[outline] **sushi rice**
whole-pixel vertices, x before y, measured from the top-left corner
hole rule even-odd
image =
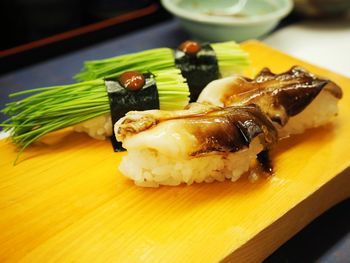
[[[74,126],[73,127],[74,131],[79,132],[87,133],[92,138],[100,140],[104,140],[108,137],[112,135],[112,124],[111,115],[108,113],[88,120],[80,123]]]
[[[321,92],[310,104],[307,108],[306,108],[300,113],[295,116],[290,118],[285,126],[281,128],[281,127],[278,128],[279,136],[280,138],[284,138],[294,134],[299,134],[303,133],[307,129],[319,127],[331,122],[338,113],[338,104],[337,106],[338,99],[328,92]]]
[[[215,181],[223,181],[227,179],[234,181],[238,180],[242,175],[250,169],[251,164],[256,159],[256,155],[264,149],[257,137],[252,142],[249,147],[238,152],[217,154],[217,153],[191,158],[176,158],[163,154],[151,149],[128,149],[128,155],[122,158],[119,170],[127,177],[133,180],[136,185],[146,187],[157,187],[160,185],[176,186],[182,183],[189,185],[195,182],[198,183],[205,182],[209,183]]]

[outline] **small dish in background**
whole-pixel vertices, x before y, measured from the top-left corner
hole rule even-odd
[[[280,20],[291,12],[293,5],[292,0],[250,0],[246,1],[240,11],[230,15],[224,10],[234,9],[234,5],[239,5],[239,0],[234,1],[222,0],[213,1],[207,0],[162,0],[161,2],[166,9],[178,18],[185,29],[197,39],[208,41],[223,41],[232,40],[241,41],[259,37],[269,32],[276,27]]]
[[[350,8],[350,0],[294,0],[295,6],[295,11],[299,14],[305,17],[314,18],[321,18],[336,17],[345,15],[349,12]]]

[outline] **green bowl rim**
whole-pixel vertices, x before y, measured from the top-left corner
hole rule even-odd
[[[161,2],[165,9],[166,9],[173,14],[181,18],[192,21],[196,22],[200,22],[210,24],[226,25],[245,24],[252,24],[270,21],[273,20],[278,20],[282,18],[291,12],[293,8],[293,0],[282,0],[285,5],[281,8],[273,12],[267,14],[250,17],[242,17],[222,16],[208,15],[197,13],[191,12],[185,9],[179,7],[174,1],[179,2],[179,0],[161,0]]]

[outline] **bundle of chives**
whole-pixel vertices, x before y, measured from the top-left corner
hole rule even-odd
[[[218,62],[220,72],[222,77],[225,77],[233,74],[234,73],[240,73],[246,68],[250,65],[249,55],[243,50],[241,48],[236,42],[230,41],[231,42],[214,43],[210,45],[214,50],[216,54]]]
[[[120,75],[123,71],[138,71],[142,72],[146,69],[153,72],[165,69],[175,68],[175,65],[173,55],[173,51],[168,48],[156,48],[149,50],[143,51],[136,53],[123,55],[111,58],[100,60],[87,61],[84,63],[84,67],[83,71],[74,76],[74,79],[78,81],[84,81],[91,80],[104,77],[112,77]]]
[[[32,143],[50,132],[78,124],[90,119],[109,113],[110,109],[109,102],[103,78],[95,80],[88,81],[75,84],[40,88],[33,89],[15,93],[9,96],[14,97],[26,94],[34,94],[30,96],[15,102],[8,103],[2,112],[10,117],[0,126],[3,126],[5,131],[10,131],[12,141],[17,145],[21,147],[20,153]],[[178,68],[164,71],[154,72],[159,98],[160,109],[169,110],[181,109],[189,102],[189,89]]]
[[[188,103],[190,94],[189,89],[184,79],[181,75],[181,72],[177,69],[171,69],[169,70],[159,71],[154,73],[157,83],[158,94],[159,94],[160,109],[165,110],[170,110],[183,109]]]
[[[174,57],[174,51],[169,48],[156,48],[132,54],[129,54],[101,60],[85,61],[83,70],[74,77],[77,81],[83,81],[90,80],[102,77],[111,77],[116,76],[126,70],[131,70],[142,71],[143,69],[147,69],[152,72],[156,70],[176,68]],[[210,44],[215,51],[218,61],[219,69],[222,75],[226,76],[233,73],[239,73],[246,67],[249,65],[249,61],[248,54],[242,50],[238,44],[233,41],[217,43]]]

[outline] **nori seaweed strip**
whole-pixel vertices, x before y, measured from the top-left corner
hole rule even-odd
[[[196,101],[200,93],[205,86],[210,82],[219,78],[220,76],[218,62],[214,49],[208,44],[206,43],[201,45],[201,49],[195,54],[187,54],[179,49],[175,49],[175,62],[176,66],[180,69],[183,77],[186,78],[188,85],[190,89],[190,95],[191,101]]]
[[[111,142],[115,152],[126,150],[122,148],[121,143],[116,140],[114,130],[113,128],[115,123],[128,112],[132,110],[136,110],[143,111],[141,110],[159,109],[160,106],[158,92],[155,79],[153,78],[151,74],[143,74],[146,80],[145,85],[139,90],[131,91],[123,87],[116,78],[105,79],[105,84],[107,91],[109,99],[110,108],[112,120],[112,126],[113,134],[111,137]]]

